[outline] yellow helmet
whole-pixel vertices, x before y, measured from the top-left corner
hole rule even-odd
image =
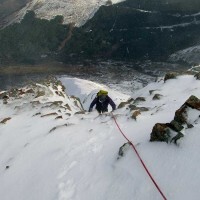
[[[104,90],[100,90],[97,94],[97,96],[106,95],[108,95],[108,92]]]

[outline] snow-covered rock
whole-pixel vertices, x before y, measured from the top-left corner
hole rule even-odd
[[[107,0],[32,0],[31,2],[27,4],[27,5],[17,12],[15,13],[7,19],[8,23],[7,25],[12,23],[21,21],[28,10],[33,10],[36,14],[37,17],[47,19],[51,19],[58,15],[62,15],[64,18],[64,23],[67,24],[72,23],[76,25],[76,26],[80,26],[84,24],[87,20],[91,18],[99,8],[100,6],[104,5],[109,1]],[[112,4],[117,3],[122,1],[124,0],[112,0]]]
[[[152,130],[151,135],[150,141],[163,141],[168,143],[169,141],[177,143],[177,141],[185,135],[181,132],[186,128],[192,128],[194,127],[194,123],[200,118],[200,99],[192,95],[186,101],[175,113],[175,116],[173,120],[169,123],[162,124],[158,123],[154,126]]]

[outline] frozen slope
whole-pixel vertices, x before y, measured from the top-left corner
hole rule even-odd
[[[128,149],[124,157],[117,159],[119,147],[126,142],[118,130],[111,116],[99,116],[96,112],[81,114],[74,114],[79,109],[74,106],[74,99],[69,95],[78,95],[86,109],[95,93],[100,88],[108,89],[110,95],[118,105],[120,101],[125,101],[130,97],[101,85],[80,79],[64,78],[62,81],[66,87],[67,96],[58,98],[72,107],[69,117],[67,109],[44,107],[44,103],[57,100],[56,91],[47,96],[39,97],[41,103],[34,107],[30,107],[30,102],[34,99],[25,95],[19,100],[10,99],[6,106],[0,101],[1,112],[0,121],[7,117],[12,118],[4,124],[0,124],[0,193],[1,199],[6,200],[14,199],[19,200],[71,200],[142,200],[158,200],[162,199],[160,195],[145,172],[132,149]],[[200,83],[191,75],[185,75],[173,80],[168,80],[165,84],[163,80],[150,84],[144,88],[132,94],[133,98],[144,96],[147,100],[136,105],[148,107],[149,111],[140,113],[136,121],[130,118],[131,113],[126,107],[116,110],[114,113],[122,129],[136,146],[147,166],[168,199],[173,200],[198,200],[200,195],[199,187],[200,181],[200,172],[198,168],[200,164],[199,153],[200,149],[199,142],[200,118],[196,119],[194,128],[185,130],[185,137],[179,141],[179,146],[159,142],[149,143],[150,133],[154,124],[158,122],[168,122],[173,119],[175,110],[179,108],[191,94],[196,95],[200,99]],[[153,94],[150,95],[149,90],[154,90],[164,96],[159,100],[152,101]],[[57,119],[53,116],[40,117],[49,112],[56,112],[64,118]],[[18,105],[23,105],[19,109]]]

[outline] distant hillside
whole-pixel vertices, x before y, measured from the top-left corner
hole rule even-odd
[[[11,25],[0,31],[0,63],[10,62],[25,63],[31,63],[40,62],[42,58],[47,57],[60,61],[67,62],[88,59],[109,59],[125,61],[139,60],[166,61],[170,56],[178,51],[185,49],[192,46],[198,45],[200,40],[200,2],[194,0],[190,1],[190,6],[187,1],[167,1],[155,0],[151,1],[141,0],[128,0],[117,4],[107,3],[107,6],[101,6],[91,19],[81,27],[77,27],[73,24],[67,25],[63,25],[64,17],[58,16],[49,21],[44,19],[36,18],[36,14],[32,11],[25,15],[24,19],[20,23]]]
[[[63,54],[67,54],[76,57],[87,57],[91,58],[102,57],[122,59],[146,59],[163,60],[167,59],[169,55],[177,51],[188,47],[194,45],[200,41],[200,14],[196,13],[195,6],[190,9],[185,4],[181,4],[185,9],[180,8],[179,4],[171,4],[158,3],[161,1],[151,1],[151,3],[144,1],[136,1],[128,0],[119,4],[108,6],[102,6],[92,19],[88,21],[85,25],[75,30],[72,39],[67,45]]]

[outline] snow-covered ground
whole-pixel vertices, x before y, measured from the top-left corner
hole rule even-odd
[[[101,6],[106,4],[108,0],[33,0],[29,3],[19,11],[15,13],[7,19],[8,21],[8,25],[21,20],[27,12],[28,10],[32,10],[36,13],[37,17],[47,19],[51,19],[58,15],[62,15],[64,18],[64,23],[69,24],[69,23],[73,23],[77,26],[83,25],[86,21],[92,17],[99,8]],[[112,4],[118,3],[125,0],[111,0]]]
[[[38,84],[34,87],[34,93],[21,93],[19,98],[10,98],[7,105],[0,100],[0,121],[10,117],[4,124],[0,122],[0,196],[2,200],[87,200],[158,200],[162,198],[152,183],[132,149],[128,148],[123,158],[117,159],[119,149],[126,141],[122,136],[110,115],[99,116],[95,109],[92,113],[74,114],[83,110],[72,95],[79,97],[86,111],[90,103],[99,89],[107,89],[110,96],[117,104],[130,98],[145,97],[146,101],[139,101],[135,104],[139,107],[147,107],[150,111],[142,112],[136,120],[132,119],[130,110],[125,107],[115,110],[114,114],[121,128],[135,145],[138,151],[158,184],[168,199],[173,200],[199,200],[200,192],[199,188],[200,180],[200,170],[198,170],[200,163],[199,153],[200,149],[200,118],[190,117],[196,123],[192,129],[184,129],[185,137],[179,141],[179,145],[156,142],[149,142],[151,130],[155,123],[159,122],[163,123],[170,122],[174,117],[175,111],[187,100],[190,95],[195,95],[200,99],[200,82],[191,75],[184,75],[165,82],[161,79],[129,95],[111,89],[105,86],[86,80],[65,77],[60,79],[67,89],[65,95],[61,86],[46,85]],[[163,95],[160,100],[151,100],[155,93]],[[155,90],[150,95],[149,90]],[[34,98],[36,93],[38,97]]]

